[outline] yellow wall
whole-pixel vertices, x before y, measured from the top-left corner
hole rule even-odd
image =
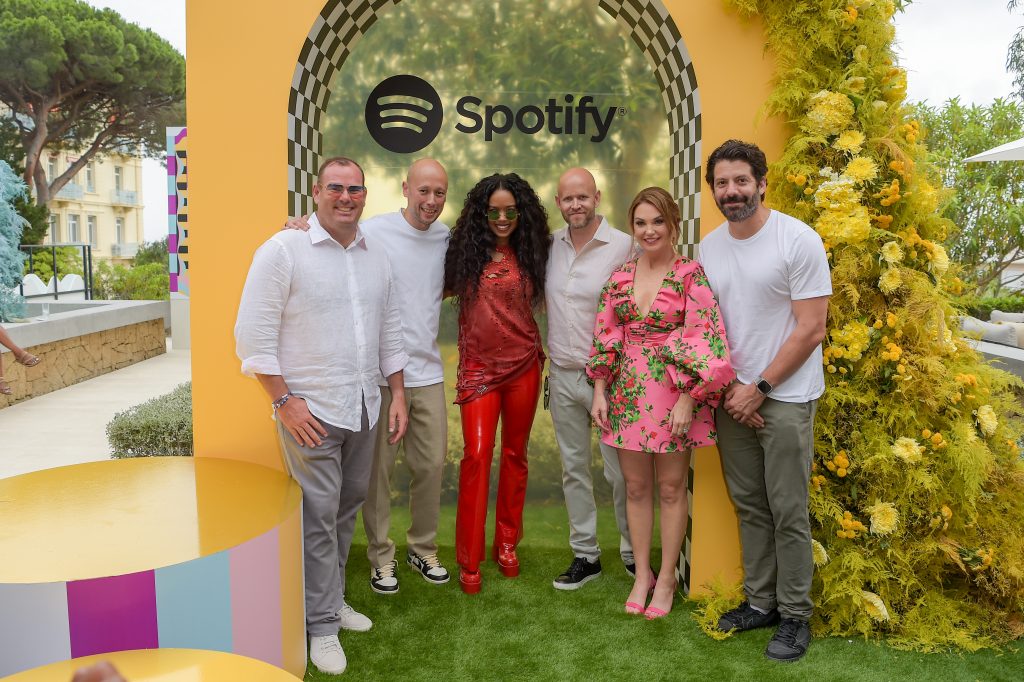
[[[192,291],[193,388],[196,455],[243,459],[279,468],[280,462],[267,398],[256,383],[240,375],[232,333],[238,300],[253,251],[284,222],[286,205],[286,116],[289,87],[302,43],[323,4],[322,0],[294,0],[288,3],[261,2],[255,12],[252,2],[240,0],[187,1],[190,230],[190,271]],[[761,121],[760,109],[770,90],[773,66],[765,54],[761,24],[742,20],[726,9],[722,0],[669,0],[664,3],[673,15],[693,61],[700,95],[704,157],[726,138],[737,137],[758,142],[773,160],[781,151],[785,137],[781,121]],[[697,587],[719,573],[735,573],[738,566],[735,520],[723,486],[717,453],[709,448],[698,453],[693,534],[695,564],[691,583]],[[723,220],[706,190],[702,195],[702,228],[704,235]]]

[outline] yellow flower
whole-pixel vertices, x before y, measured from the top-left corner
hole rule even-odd
[[[812,540],[812,552],[814,564],[819,567],[827,564],[830,558],[826,550],[822,544],[816,540]]]
[[[881,251],[881,256],[883,260],[891,265],[899,263],[903,259],[904,255],[903,250],[896,241],[889,241],[882,246]]]
[[[850,161],[845,170],[844,174],[861,183],[874,179],[877,175],[877,165],[871,159],[864,157],[856,157]]]
[[[892,453],[898,458],[909,464],[914,464],[920,462],[922,458],[921,455],[925,448],[918,444],[917,440],[907,437],[900,437],[891,447]]]
[[[810,97],[809,108],[804,126],[810,132],[828,136],[837,134],[846,128],[852,119],[854,112],[853,102],[844,94],[821,90]]]
[[[863,600],[865,610],[872,619],[881,622],[888,621],[890,617],[885,605],[881,599],[877,594],[867,591],[862,591],[861,596]]]
[[[856,47],[853,52],[853,56],[855,61],[860,62],[865,62],[868,56],[868,46],[861,44]]]
[[[889,267],[881,276],[878,283],[881,290],[887,294],[891,294],[902,286],[902,278],[898,270]]]
[[[994,434],[998,425],[998,420],[992,406],[987,404],[980,406],[977,410],[976,415],[979,428],[983,435],[990,436]]]
[[[851,92],[856,93],[861,93],[865,90],[867,81],[864,77],[859,76],[848,78],[845,84],[847,89]]]
[[[874,535],[887,535],[895,531],[899,521],[899,516],[895,507],[892,503],[884,502],[878,502],[865,510],[870,516],[870,532]]]
[[[948,255],[946,251],[942,245],[935,243],[930,252],[930,268],[934,274],[941,277],[948,270],[950,263]]]
[[[865,136],[860,130],[847,130],[842,132],[832,146],[837,150],[849,152],[855,154],[860,152],[865,141]]]

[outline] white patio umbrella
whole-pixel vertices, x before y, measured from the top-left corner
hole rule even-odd
[[[965,159],[965,162],[1011,161],[1024,161],[1024,137],[1015,141],[1007,143]]]

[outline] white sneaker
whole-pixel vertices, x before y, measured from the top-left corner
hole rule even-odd
[[[310,660],[319,671],[327,674],[338,675],[344,672],[347,666],[347,659],[338,639],[337,635],[327,635],[323,636],[310,636]]]
[[[397,562],[398,561],[394,560],[379,568],[371,568],[370,581],[371,589],[376,593],[386,595],[394,594],[398,592],[399,588],[398,578],[396,574]]]
[[[363,632],[369,631],[372,627],[372,621],[366,616],[360,613],[343,601],[341,609],[337,612],[340,628],[344,630]]]

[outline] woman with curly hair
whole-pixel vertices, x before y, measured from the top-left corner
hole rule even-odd
[[[661,617],[670,612],[676,585],[673,578],[687,523],[687,481],[691,449],[715,443],[713,409],[734,377],[720,311],[701,265],[676,253],[681,213],[669,192],[653,186],[639,192],[628,210],[628,221],[640,254],[611,275],[601,294],[595,326],[595,335],[587,372],[595,387],[591,414],[603,433],[602,442],[617,448],[627,494],[626,511],[636,568],[634,585],[624,605],[627,613],[644,615],[649,619]],[[655,582],[650,566],[654,511],[653,504],[655,485],[658,490],[662,552],[660,580]]]
[[[493,555],[503,575],[514,578],[520,572],[516,546],[522,536],[522,516],[527,480],[527,444],[537,404],[544,358],[540,334],[532,313],[543,297],[549,238],[546,212],[530,185],[514,173],[487,176],[469,191],[462,211],[452,230],[445,263],[445,289],[459,309],[457,402],[460,406],[465,447],[461,464],[456,529],[456,549],[461,588],[468,594],[478,593],[482,584],[479,565],[484,556],[489,477],[499,415],[502,421],[500,470]]]

